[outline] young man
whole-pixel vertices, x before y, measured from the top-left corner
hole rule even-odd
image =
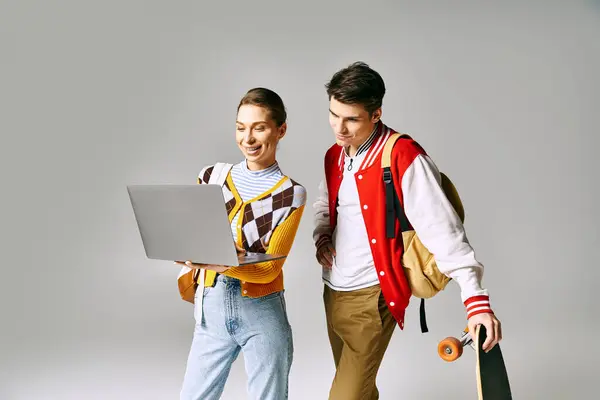
[[[329,99],[329,120],[337,141],[325,154],[325,178],[319,187],[319,196],[314,205],[316,211],[314,236],[317,261],[323,266],[324,300],[329,338],[337,371],[329,395],[329,400],[373,400],[379,398],[376,375],[396,325],[403,329],[405,312],[411,293],[400,262],[403,249],[402,236],[396,223],[397,239],[386,238],[385,191],[381,161],[383,147],[392,130],[381,121],[385,85],[380,75],[366,64],[358,62],[338,71],[326,86]],[[488,292],[481,285],[483,267],[476,259],[459,218],[441,188],[439,171],[423,149],[412,139],[400,138],[393,147],[391,162],[395,188],[407,218],[422,242],[434,256],[439,270],[459,283],[462,300],[466,308],[469,329],[472,335],[477,324],[487,327],[488,337],[483,349],[490,349],[501,340],[501,327],[490,307]]]

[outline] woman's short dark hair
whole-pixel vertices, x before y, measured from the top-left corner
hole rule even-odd
[[[381,76],[364,62],[356,62],[342,69],[335,73],[329,82],[325,85],[329,98],[334,98],[338,101],[347,104],[361,104],[370,115],[376,110],[382,106],[383,98],[385,94],[385,85]]]
[[[270,117],[275,123],[278,128],[285,123],[287,119],[287,113],[283,102],[280,96],[272,90],[260,87],[249,90],[240,101],[237,110],[239,110],[242,105],[253,105],[265,108],[268,112]]]

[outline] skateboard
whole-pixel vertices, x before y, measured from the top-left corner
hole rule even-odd
[[[512,396],[507,372],[501,350],[498,343],[486,354],[482,348],[486,338],[486,328],[482,325],[478,325],[475,330],[475,341],[472,340],[467,327],[462,333],[460,339],[453,337],[447,337],[438,344],[438,353],[442,359],[448,362],[452,362],[458,359],[463,353],[463,348],[469,346],[475,351],[476,357],[476,370],[478,397],[479,400],[512,400]]]

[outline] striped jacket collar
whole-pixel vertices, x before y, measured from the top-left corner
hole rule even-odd
[[[377,123],[374,127],[372,132],[368,138],[358,147],[357,151],[353,157],[356,157],[362,154],[369,149],[374,140],[378,135],[379,131],[379,124],[381,123]],[[349,153],[348,155],[349,146],[343,148],[344,155],[350,157]]]
[[[356,155],[358,155],[367,152],[358,171],[363,170],[371,166],[381,153],[387,140],[392,132],[382,121],[379,121],[375,127],[373,132],[365,142],[359,146]],[[344,159],[347,154],[346,150],[344,147],[340,153],[339,164],[340,169],[343,170],[344,166]]]

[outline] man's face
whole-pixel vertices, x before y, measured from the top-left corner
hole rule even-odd
[[[355,150],[369,137],[373,130],[375,125],[379,120],[381,116],[381,108],[374,111],[371,116],[361,104],[347,104],[337,101],[333,96],[330,100],[329,111],[329,121],[335,135],[336,143],[341,146],[345,147],[349,146],[351,150]]]

